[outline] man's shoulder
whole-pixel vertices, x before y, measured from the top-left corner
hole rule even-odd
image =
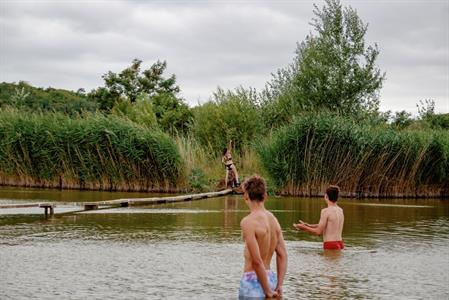
[[[254,222],[253,219],[254,218],[250,215],[245,216],[241,221],[240,224],[241,227],[248,226]]]
[[[323,208],[321,211],[322,216],[323,215],[327,215],[329,213],[330,209],[329,207],[325,207],[327,208]]]

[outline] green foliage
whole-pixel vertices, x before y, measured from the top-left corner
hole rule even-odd
[[[330,183],[339,184],[343,190],[352,194],[383,195],[416,195],[421,193],[419,189],[426,186],[434,186],[436,190],[441,189],[449,180],[449,135],[443,131],[417,130],[399,131],[386,127],[361,125],[348,118],[325,113],[319,114],[306,114],[299,117],[290,125],[281,129],[274,133],[272,139],[260,144],[257,148],[266,169],[278,187],[291,194],[313,194],[322,190],[323,186]]]
[[[449,130],[449,113],[445,114],[435,114],[431,116],[427,119],[427,121],[433,129],[442,129]]]
[[[396,112],[394,117],[393,118],[392,124],[396,127],[400,129],[401,129],[405,128],[409,126],[413,123],[413,119],[411,117],[411,113],[409,113],[404,110],[398,112]]]
[[[293,116],[303,111],[319,111],[326,110],[335,111],[345,115],[355,115],[365,111],[376,111],[378,107],[378,92],[385,77],[376,66],[376,62],[379,52],[376,45],[366,47],[364,39],[368,27],[361,20],[354,9],[342,7],[339,1],[333,0],[327,0],[326,5],[321,9],[315,6],[315,16],[311,24],[314,28],[317,35],[310,34],[304,42],[298,45],[294,62],[285,69],[279,71],[273,76],[273,80],[267,85],[266,91],[262,94],[264,107],[264,117],[269,128],[279,125],[291,120]]]
[[[154,112],[152,103],[146,99],[138,99],[135,104],[128,101],[123,101],[121,100],[117,101],[111,111],[111,114],[121,117],[126,118],[140,125],[142,125],[148,128],[157,128],[157,123],[156,116]]]
[[[208,185],[208,181],[204,173],[201,169],[197,168],[194,168],[189,176],[189,184],[193,191],[200,192],[204,191],[206,186]]]
[[[255,101],[255,93],[253,91],[240,88],[235,91],[224,91],[220,89],[215,93],[212,100],[194,109],[195,117],[195,122],[193,130],[194,134],[201,144],[207,147],[212,151],[217,152],[221,152],[223,148],[227,146],[229,140],[232,140],[237,150],[241,150],[243,146],[248,145],[260,134],[263,126],[259,109]]]
[[[449,114],[435,114],[435,101],[431,99],[426,99],[425,101],[421,100],[418,105],[417,103],[419,119],[425,123],[429,127],[433,129],[444,129],[449,130]]]
[[[48,88],[46,89],[34,87],[25,82],[22,81],[17,84],[15,83],[0,83],[0,107],[10,106],[30,111],[40,111],[61,112],[66,114],[73,115],[88,111],[92,112],[97,109],[97,105],[94,101],[89,101],[84,94],[61,89]]]
[[[126,68],[118,74],[111,71],[103,75],[105,86],[92,91],[89,95],[90,98],[99,102],[102,110],[110,110],[116,102],[120,99],[129,101],[135,103],[139,96],[144,95],[150,98],[156,95],[163,94],[167,94],[175,96],[180,90],[176,83],[176,78],[174,74],[168,78],[162,77],[167,65],[165,61],[163,62],[158,61],[152,65],[149,69],[141,71],[142,60],[134,59],[130,67]]]
[[[419,104],[417,104],[419,118],[422,120],[425,120],[435,115],[435,101],[431,99],[428,99],[424,100],[420,100]]]
[[[47,181],[54,186],[59,184],[72,186],[85,187],[92,186],[102,189],[115,189],[119,186],[123,189],[161,190],[169,190],[169,185],[173,186],[179,177],[182,166],[179,153],[172,139],[165,134],[157,130],[150,130],[118,117],[112,116],[107,117],[100,114],[86,115],[82,117],[72,118],[57,113],[35,114],[13,110],[0,110],[0,171],[5,175],[37,182]]]
[[[160,94],[153,96],[151,100],[154,110],[157,121],[159,125],[163,130],[172,134],[179,133],[186,133],[190,128],[193,121],[193,114],[187,105],[182,100],[177,98],[173,95],[168,93],[160,93]]]

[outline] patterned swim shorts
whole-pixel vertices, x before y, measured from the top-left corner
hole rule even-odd
[[[239,299],[265,299],[265,294],[261,285],[257,279],[257,274],[253,271],[249,272],[244,273],[240,282]],[[277,285],[277,277],[275,273],[271,270],[267,270],[268,281],[270,288],[274,291]]]

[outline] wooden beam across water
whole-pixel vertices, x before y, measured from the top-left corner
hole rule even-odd
[[[183,195],[163,197],[139,198],[128,198],[103,201],[70,203],[79,206],[83,206],[85,210],[95,210],[100,208],[105,209],[117,207],[123,207],[143,205],[148,205],[179,202],[191,201],[222,196],[233,193],[234,189],[228,189],[216,192],[210,192],[194,194]],[[46,203],[22,203],[0,204],[0,209],[7,208],[28,208],[35,207],[44,208],[46,217],[50,214],[52,217],[54,213],[54,207],[61,203],[54,202],[52,203],[44,202]],[[61,204],[67,204],[66,202]]]
[[[4,204],[0,204],[0,209],[19,208],[34,208],[32,207],[44,208],[44,213],[46,217],[55,215],[54,214],[54,207],[57,206],[53,203],[44,202],[46,203],[20,203]]]
[[[85,210],[93,210],[97,209],[101,206],[118,207],[122,207],[143,205],[147,205],[168,203],[190,201],[223,196],[233,192],[232,188],[216,192],[212,192],[193,194],[174,196],[162,197],[140,198],[128,198],[112,200],[104,201],[90,202],[78,203],[84,206]]]

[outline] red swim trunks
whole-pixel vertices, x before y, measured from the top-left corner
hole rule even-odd
[[[344,249],[344,245],[343,241],[327,241],[323,243],[323,248],[327,250],[337,250]]]

